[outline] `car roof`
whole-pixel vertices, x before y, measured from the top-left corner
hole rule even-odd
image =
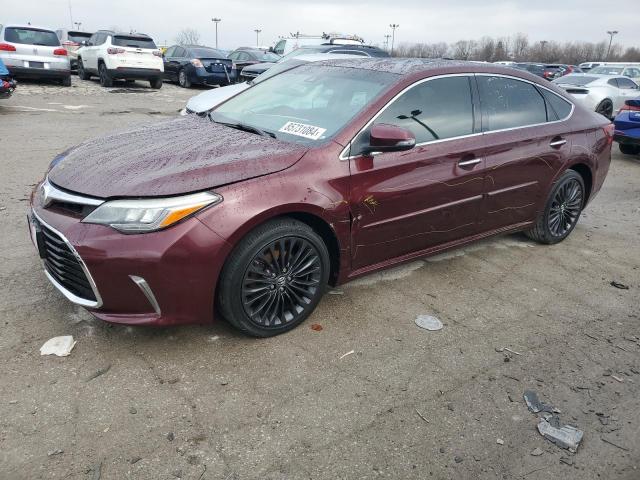
[[[6,29],[7,28],[19,28],[32,29],[48,31],[55,33],[55,29],[48,27],[44,27],[36,25],[22,24],[7,24],[2,26],[2,28]]]
[[[443,73],[448,72],[493,73],[539,80],[539,78],[527,72],[510,67],[488,63],[481,63],[466,61],[435,59],[407,58],[377,57],[355,57],[351,59],[332,59],[314,63],[314,65],[325,65],[356,68],[374,71],[386,72],[403,76],[432,72]]]
[[[96,33],[107,33],[116,36],[138,37],[142,37],[151,38],[150,36],[144,33],[136,32],[132,33],[128,32],[119,32],[111,30],[105,29],[101,29],[96,31]]]
[[[564,78],[565,82],[567,78],[584,77],[594,78],[594,80],[588,83],[593,83],[597,81],[608,80],[615,78],[616,79],[628,79],[630,78],[620,75],[593,74],[589,72],[584,73],[573,73],[556,79],[553,83],[562,84]]]

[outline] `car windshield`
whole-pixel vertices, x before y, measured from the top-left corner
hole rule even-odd
[[[112,42],[114,46],[127,47],[138,48],[151,49],[155,49],[157,48],[153,40],[149,38],[145,37],[125,36],[114,36]]]
[[[59,46],[60,44],[58,37],[53,31],[42,30],[33,28],[6,27],[4,40],[12,43],[48,46]]]
[[[583,86],[588,84],[598,79],[597,77],[580,75],[568,75],[552,81],[553,83],[570,85]]]
[[[277,62],[281,57],[275,53],[269,52],[260,51],[255,53],[256,57],[259,61],[268,62]]]
[[[282,57],[278,61],[279,63],[283,63],[291,59],[301,55],[319,53],[323,53],[327,50],[326,47],[319,46],[317,47],[309,47],[299,48]]]
[[[350,68],[311,64],[301,66],[272,77],[267,81],[261,82],[213,110],[210,117],[214,122],[234,124],[237,128],[241,126],[259,130],[283,140],[308,144],[312,144],[332,137],[386,88],[395,82],[398,77],[390,73]]]
[[[599,66],[594,68],[589,72],[595,74],[614,75],[621,75],[624,70],[624,67]]]
[[[193,56],[197,58],[215,58],[224,59],[228,56],[218,50],[210,48],[191,48],[190,50]]]
[[[251,84],[256,84],[264,81],[274,76],[283,72],[304,64],[309,62],[297,59],[293,59],[288,62],[282,63],[278,63],[274,65],[251,81]]]

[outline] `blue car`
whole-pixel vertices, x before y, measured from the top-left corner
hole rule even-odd
[[[614,121],[615,128],[614,135],[614,139],[619,145],[620,150],[623,154],[634,155],[640,155],[640,98],[626,101],[624,105],[619,112]]]
[[[237,71],[233,62],[223,52],[209,47],[193,45],[175,45],[168,48],[163,55],[164,67],[164,80],[176,82],[183,88],[188,88],[194,84],[216,86],[224,86],[235,83],[237,79]]]
[[[9,98],[12,94],[15,89],[16,85],[16,81],[10,77],[10,73],[1,59],[0,60],[0,99]]]

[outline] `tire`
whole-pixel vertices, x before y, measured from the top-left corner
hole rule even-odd
[[[163,83],[163,79],[161,77],[157,77],[149,80],[151,88],[155,89],[159,89],[162,88]]]
[[[258,227],[244,237],[236,247],[225,263],[220,278],[217,298],[220,313],[230,324],[249,335],[259,337],[269,337],[289,331],[299,325],[313,312],[324,293],[328,280],[330,267],[329,252],[321,237],[308,225],[293,219],[284,218],[268,222]]]
[[[113,79],[109,73],[104,63],[100,63],[99,66],[99,73],[100,83],[102,87],[112,87],[113,85]]]
[[[132,84],[135,83],[135,79],[127,79],[124,81],[128,84]]]
[[[65,77],[61,79],[61,85],[65,87],[70,87],[72,83],[71,77],[69,76],[70,77]]]
[[[82,80],[90,80],[91,76],[85,69],[81,58],[79,58],[78,61],[77,73],[78,77]]]
[[[621,153],[628,155],[636,155],[640,154],[640,146],[636,145],[623,144],[619,144],[619,148]]]
[[[538,218],[534,227],[524,233],[531,239],[542,244],[554,244],[562,241],[572,232],[578,220],[585,203],[585,187],[583,178],[575,170],[566,170],[553,185],[547,199],[543,213]]]
[[[596,113],[599,113],[604,116],[608,119],[612,119],[613,115],[613,104],[611,100],[607,99],[605,99],[600,102],[596,108]]]
[[[190,88],[191,86],[191,81],[190,81],[186,72],[184,69],[180,69],[178,73],[178,83],[180,87],[185,88]]]

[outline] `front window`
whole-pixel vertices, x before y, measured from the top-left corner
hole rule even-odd
[[[53,31],[42,30],[33,28],[29,28],[7,27],[5,31],[5,41],[18,44],[24,44],[44,46],[59,46],[60,44],[58,37]]]
[[[283,140],[301,143],[312,144],[332,137],[384,90],[397,81],[398,76],[390,73],[323,65],[303,65],[259,83],[250,89],[222,104],[211,113],[211,119],[216,122],[254,128]]]

